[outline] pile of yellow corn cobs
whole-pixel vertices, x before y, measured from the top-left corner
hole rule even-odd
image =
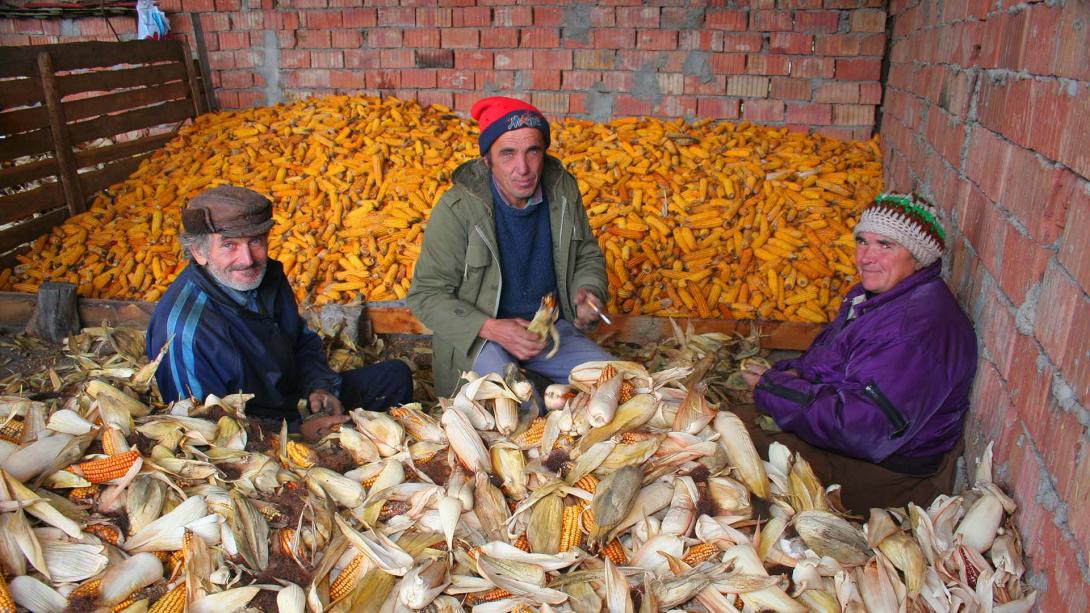
[[[32,292],[46,280],[74,282],[81,297],[157,300],[185,263],[176,240],[184,201],[205,189],[226,182],[251,188],[273,199],[277,223],[270,236],[270,255],[283,262],[300,303],[398,300],[406,295],[430,210],[449,184],[452,169],[477,155],[476,128],[444,108],[393,99],[334,96],[275,106],[203,115],[148,160],[127,180],[98,195],[89,210],[36,240],[14,269],[0,271],[0,289]],[[625,118],[602,124],[570,119],[555,127],[552,150],[577,177],[590,220],[605,253],[611,293],[608,310],[634,314],[828,321],[854,274],[850,230],[860,208],[881,190],[881,166],[877,142],[844,142],[753,125]]]
[[[837,488],[823,488],[804,458],[779,444],[758,452],[739,417],[708,402],[699,373],[730,339],[724,335],[687,335],[670,354],[679,358],[653,374],[637,362],[589,363],[571,371],[571,384],[546,389],[544,418],[519,409],[519,399],[529,395],[526,381],[468,375],[466,385],[430,413],[413,404],[380,413],[352,410],[351,421],[313,445],[257,428],[244,414],[245,395],[189,400],[153,410],[152,367],[108,354],[83,335],[72,340],[79,360],[35,376],[51,394],[0,397],[0,565],[0,610],[94,610],[170,612],[303,611],[571,612],[662,611],[878,611],[1031,610],[1036,593],[1022,583],[1023,563],[1012,502],[991,480],[990,448],[977,468],[974,488],[958,496],[940,496],[926,508],[872,509],[865,527],[838,508]],[[99,329],[138,356],[138,335]]]

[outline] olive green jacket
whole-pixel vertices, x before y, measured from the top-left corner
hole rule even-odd
[[[415,317],[433,332],[433,373],[436,393],[441,396],[452,396],[462,372],[470,370],[483,343],[478,333],[485,321],[497,315],[502,286],[490,187],[491,175],[481,158],[462,163],[454,172],[453,185],[441,198],[432,211],[425,233],[421,252],[414,269],[412,286],[406,300]],[[590,227],[575,178],[553,157],[547,155],[541,180],[549,207],[554,263],[558,288],[558,300],[564,318],[575,321],[574,295],[579,288],[586,288],[605,302],[607,291],[604,256]]]

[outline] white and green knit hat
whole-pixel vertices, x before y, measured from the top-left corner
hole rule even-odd
[[[885,236],[906,248],[922,266],[929,266],[941,257],[945,248],[945,233],[935,207],[921,198],[911,194],[898,194],[888,193],[878,195],[873,202],[865,208],[853,230],[853,236],[857,237],[861,232],[871,232]]]

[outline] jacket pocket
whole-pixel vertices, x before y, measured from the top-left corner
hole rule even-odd
[[[491,263],[491,253],[482,240],[476,239],[471,235],[466,251],[463,278],[458,291],[459,298],[474,303],[480,292],[481,285],[487,269]]]
[[[757,388],[768,392],[778,397],[803,405],[809,404],[813,399],[811,394],[805,393],[786,387],[773,384],[764,383],[760,383]]]
[[[872,400],[884,414],[894,428],[894,431],[890,434],[889,438],[894,439],[898,438],[906,432],[910,424],[903,415],[881,391],[875,382],[867,384],[864,388],[864,394]]]

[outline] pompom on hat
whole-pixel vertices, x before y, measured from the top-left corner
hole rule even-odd
[[[499,136],[508,131],[524,128],[535,128],[542,131],[547,149],[550,143],[550,130],[549,125],[543,114],[538,109],[526,102],[508,97],[497,96],[481,99],[473,105],[470,112],[473,119],[477,120],[480,128],[479,147],[481,155],[484,155]]]
[[[906,248],[923,267],[929,266],[941,257],[945,248],[945,232],[934,206],[915,195],[886,193],[878,195],[873,202],[865,208],[853,230],[853,236],[857,237],[861,232],[871,232],[885,236]]]

